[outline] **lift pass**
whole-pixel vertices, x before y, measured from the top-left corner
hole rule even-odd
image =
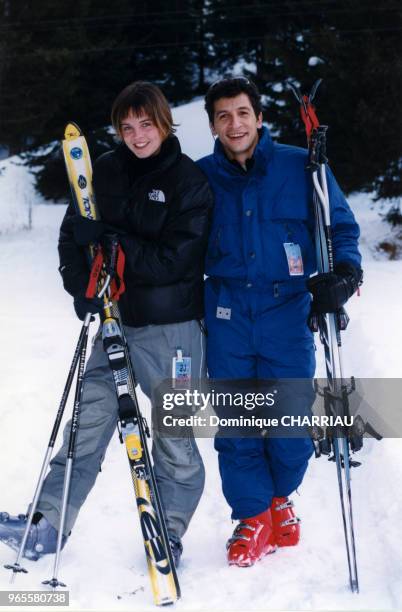
[[[183,356],[181,349],[177,349],[177,353],[175,357],[173,357],[172,364],[172,376],[174,383],[175,388],[180,388],[179,384],[184,384],[184,389],[190,383],[191,379],[191,357],[187,357]]]
[[[301,250],[299,245],[294,243],[284,243],[284,248],[286,253],[288,264],[289,272],[290,276],[301,276],[304,274],[304,270],[302,257]]]

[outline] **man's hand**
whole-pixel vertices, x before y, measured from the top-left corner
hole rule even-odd
[[[308,289],[311,293],[313,297],[312,312],[319,314],[324,313],[333,313],[338,311],[357,290],[362,281],[363,274],[362,270],[357,268],[351,264],[344,262],[336,265],[333,273],[324,273],[311,277],[307,282]]]

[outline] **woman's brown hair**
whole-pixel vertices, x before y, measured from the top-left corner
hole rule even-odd
[[[164,139],[175,132],[175,128],[169,104],[166,98],[160,89],[155,85],[149,82],[143,81],[136,81],[122,90],[115,100],[112,106],[111,116],[112,124],[117,134],[121,137],[121,124],[131,112],[137,115],[144,114],[148,116],[158,128],[163,138]]]

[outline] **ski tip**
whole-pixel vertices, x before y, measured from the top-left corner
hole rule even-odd
[[[312,101],[313,101],[319,87],[323,80],[322,78],[319,78],[314,84],[309,95],[309,100]]]
[[[82,133],[78,125],[73,122],[69,122],[66,126],[64,132],[64,137],[67,141],[68,140],[74,139],[82,135]]]
[[[288,88],[289,89],[290,89],[299,103],[301,103],[302,97],[302,93],[301,95],[300,88],[294,83],[290,82],[287,84]]]

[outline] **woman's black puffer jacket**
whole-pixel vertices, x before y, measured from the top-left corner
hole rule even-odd
[[[94,166],[93,181],[97,206],[102,220],[124,234],[120,236],[120,242],[126,257],[124,278],[126,289],[119,302],[123,324],[130,326],[140,326],[180,322],[203,318],[203,271],[213,197],[205,176],[192,160],[182,153],[178,139],[170,135],[163,143],[160,151],[156,156],[140,160],[123,144],[98,158]],[[89,280],[89,270],[84,249],[74,243],[71,218],[76,213],[70,203],[61,226],[59,241],[60,269],[65,289],[73,296],[84,293]]]

